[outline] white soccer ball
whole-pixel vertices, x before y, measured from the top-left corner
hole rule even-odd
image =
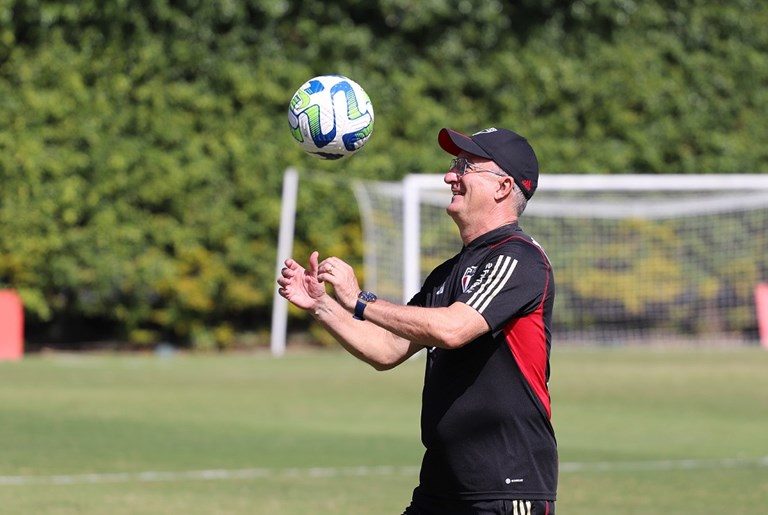
[[[305,151],[312,155],[325,159],[338,159],[355,153],[367,142],[372,133],[374,121],[374,113],[371,100],[359,84],[346,77],[338,75],[324,75],[312,78],[303,84],[292,97],[288,112],[288,120],[292,135]]]

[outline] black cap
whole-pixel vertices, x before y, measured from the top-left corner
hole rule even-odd
[[[442,128],[439,133],[438,138],[439,145],[450,154],[457,155],[462,151],[487,159],[493,160],[499,167],[512,177],[527,199],[531,198],[536,189],[538,180],[538,161],[532,148],[525,138],[510,130],[493,128],[484,129],[469,136],[447,128]]]

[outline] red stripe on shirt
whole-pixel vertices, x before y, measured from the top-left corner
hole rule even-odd
[[[512,319],[504,328],[505,339],[524,377],[543,406],[549,419],[551,417],[551,404],[546,379],[547,363],[548,359],[546,343],[546,337],[543,314],[543,302],[535,311],[523,317]]]

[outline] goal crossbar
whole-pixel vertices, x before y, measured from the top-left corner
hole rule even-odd
[[[570,174],[553,174],[540,176],[537,191],[608,192],[643,192],[666,191],[691,192],[745,192],[740,195],[725,196],[711,200],[704,212],[715,213],[737,207],[745,209],[768,205],[768,175],[742,174],[715,175],[709,174],[675,174],[653,175],[628,174],[624,175]],[[399,183],[388,183],[383,190],[402,197],[403,203],[403,244],[403,302],[407,302],[419,289],[421,284],[420,269],[421,258],[419,241],[421,230],[419,207],[422,202],[441,204],[446,204],[445,196],[432,192],[447,187],[442,174],[409,174]],[[619,200],[612,206],[597,206],[588,199],[566,206],[555,200],[538,202],[537,198],[526,211],[527,216],[587,215],[598,218],[602,216],[616,217],[622,214],[627,217],[642,215],[652,218],[685,215],[694,206],[700,205],[700,201],[679,199],[675,206],[649,209],[648,203]]]
[[[528,205],[521,222],[525,230],[550,250],[559,283],[554,324],[560,341],[581,342],[757,342],[757,329],[754,293],[757,284],[768,283],[768,175],[739,174],[579,175],[542,175],[535,198]],[[460,251],[462,243],[456,227],[444,211],[451,201],[451,192],[444,175],[412,174],[397,182],[358,181],[354,187],[363,219],[365,286],[388,300],[407,302],[419,289],[428,272]]]

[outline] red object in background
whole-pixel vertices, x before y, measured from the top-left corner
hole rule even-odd
[[[757,316],[761,345],[768,350],[768,283],[761,283],[756,286],[755,292],[755,296]]]
[[[21,299],[15,291],[7,290],[0,290],[0,360],[17,360],[23,358],[23,335],[24,317]]]

